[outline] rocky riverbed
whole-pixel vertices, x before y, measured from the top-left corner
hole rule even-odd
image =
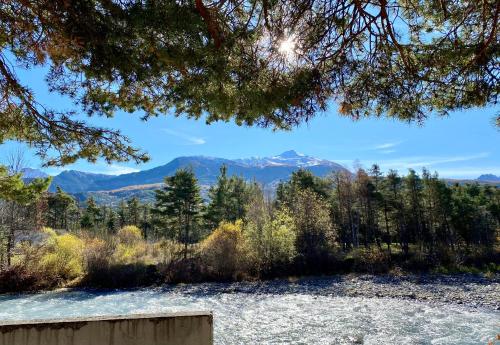
[[[287,280],[276,280],[261,282],[245,282],[229,284],[207,284],[177,287],[173,290],[179,289],[193,293],[229,293],[233,292],[252,293],[270,293],[274,294],[287,293],[304,293],[344,297],[384,297],[423,301],[434,303],[442,303],[462,305],[475,308],[484,308],[496,310],[500,310],[500,275],[487,278],[483,276],[464,274],[462,275],[410,275],[400,276],[378,275],[345,275],[339,276],[294,278]]]

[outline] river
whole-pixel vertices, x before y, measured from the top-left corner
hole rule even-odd
[[[87,291],[79,290],[26,295],[0,295],[0,320],[21,320],[86,316],[150,313],[192,310],[209,310],[214,312],[215,344],[403,344],[486,344],[500,333],[500,311],[493,308],[473,307],[465,304],[445,303],[438,301],[424,301],[386,297],[354,297],[332,292],[332,285],[337,290],[344,288],[336,281],[310,279],[302,281],[298,284],[284,281],[265,283],[213,284],[190,285],[150,289],[119,291]]]

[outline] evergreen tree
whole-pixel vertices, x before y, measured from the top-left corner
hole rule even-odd
[[[70,195],[66,193],[58,186],[56,189],[56,193],[49,195],[47,199],[48,208],[47,213],[47,225],[52,228],[57,229],[63,229],[70,230],[74,228],[76,218],[78,217],[78,206],[75,199]]]
[[[377,239],[377,244],[380,246],[378,234],[378,226],[376,218],[376,191],[375,186],[365,170],[359,169],[356,176],[356,186],[355,184],[357,199],[356,207],[359,217],[357,217],[360,231],[363,233],[363,240],[365,247],[368,247],[369,243],[373,243],[373,239]]]
[[[422,203],[423,184],[421,178],[413,169],[409,169],[409,173],[403,180],[405,199],[405,204],[407,224],[411,238],[410,240],[418,243],[421,253],[423,249],[423,241],[426,230],[424,222]]]
[[[227,176],[227,168],[225,165],[221,165],[220,172],[216,184],[210,187],[208,192],[209,202],[206,209],[205,218],[207,226],[211,229],[215,229],[222,221],[227,220],[228,216],[228,206],[230,195],[230,191],[229,180]]]
[[[235,176],[227,177],[227,169],[225,165],[220,168],[220,173],[216,184],[209,189],[208,195],[210,200],[206,208],[205,218],[207,225],[210,229],[215,229],[222,221],[233,222],[245,219],[246,208],[251,196],[253,186],[240,177]]]
[[[407,256],[409,251],[409,241],[410,241],[404,217],[404,205],[402,191],[402,180],[397,171],[390,169],[385,180],[385,187],[386,193],[385,193],[390,222],[396,230],[395,231],[398,235],[400,245],[405,255]]]
[[[23,207],[32,205],[38,201],[47,190],[51,182],[51,178],[43,179],[35,179],[27,184],[23,181],[21,173],[11,174],[6,167],[0,165],[0,200],[6,202],[9,213],[6,223],[7,230],[4,236],[6,244],[5,253],[6,265],[10,267],[11,263],[12,251],[14,247],[15,236],[18,231],[25,229],[26,214],[23,215]],[[0,266],[3,266],[3,262],[0,262]],[[3,247],[0,250],[3,254]]]
[[[128,224],[128,214],[127,205],[125,201],[123,200],[121,200],[119,204],[117,214],[119,226],[121,228]]]
[[[191,170],[183,169],[179,169],[173,176],[165,178],[165,187],[161,190],[156,190],[156,202],[153,210],[157,215],[161,216],[168,236],[184,244],[184,258],[187,258],[188,244],[196,242],[199,239],[196,233],[198,229],[198,220],[202,205],[202,201],[198,184],[195,175]]]
[[[276,193],[277,204],[288,205],[293,202],[296,195],[299,191],[309,190],[316,194],[320,197],[325,199],[328,198],[331,192],[331,181],[316,176],[310,171],[302,168],[292,173],[290,180],[286,182],[282,182],[278,185]]]
[[[359,228],[356,220],[357,218],[354,211],[355,197],[355,193],[351,174],[346,172],[341,171],[334,174],[331,178],[334,189],[333,195],[331,199],[332,219],[338,230],[340,240],[344,250],[348,250],[351,246],[358,247],[359,243]]]
[[[83,214],[81,221],[81,227],[90,230],[97,231],[100,224],[102,220],[102,212],[94,200],[93,196],[90,196],[86,201],[86,207]]]
[[[141,213],[139,200],[135,197],[133,197],[127,201],[128,218],[127,218],[129,222],[127,225],[132,225],[139,226],[140,224],[140,213]]]

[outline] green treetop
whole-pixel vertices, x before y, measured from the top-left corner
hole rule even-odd
[[[51,182],[51,178],[41,179],[35,179],[27,184],[23,181],[21,173],[15,174],[14,175],[10,174],[7,168],[3,166],[0,166],[0,199],[10,201],[22,205],[27,205],[31,204],[40,198],[44,192],[46,192]]]

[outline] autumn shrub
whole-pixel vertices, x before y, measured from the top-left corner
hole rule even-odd
[[[145,256],[147,252],[147,245],[142,236],[140,229],[135,226],[125,226],[118,231],[117,236],[117,242],[113,256],[114,263],[119,264],[123,264],[144,263]]]
[[[133,245],[139,242],[143,239],[142,236],[141,230],[137,227],[133,225],[128,225],[130,226],[125,226],[118,231],[117,236],[119,243],[129,245]]]
[[[44,230],[49,236],[49,237],[45,245],[45,251],[39,262],[40,268],[48,278],[60,281],[65,281],[77,278],[82,276],[84,272],[83,260],[84,242],[82,239],[73,234],[66,233],[66,234],[59,235],[51,229],[47,228]]]
[[[93,272],[102,268],[108,267],[111,263],[111,259],[114,252],[114,245],[112,241],[94,237],[86,237],[85,240],[85,245],[83,253],[85,267],[85,271],[88,273]]]
[[[246,272],[248,261],[248,246],[242,231],[243,225],[242,221],[237,221],[233,223],[222,222],[217,229],[202,242],[201,249],[202,261],[207,266],[209,273],[216,278],[224,280],[233,279],[237,279]]]
[[[168,265],[179,260],[183,257],[184,251],[184,245],[172,240],[164,239],[154,244],[155,257],[157,257],[160,263],[164,265]]]

